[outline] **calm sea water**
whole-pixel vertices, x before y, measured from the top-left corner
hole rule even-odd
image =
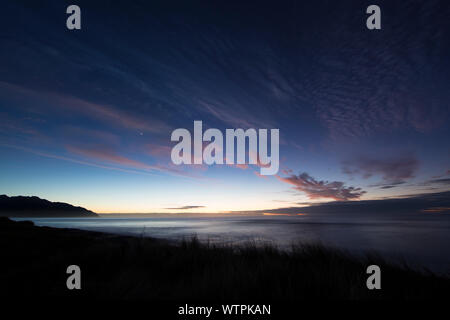
[[[415,217],[396,219],[387,217],[374,219],[360,219],[354,216],[334,218],[317,216],[313,217],[304,216],[288,217],[220,217],[208,218],[200,217],[190,218],[154,217],[146,218],[110,217],[103,216],[98,218],[36,218],[19,220],[32,220],[37,226],[47,226],[61,228],[74,228],[99,231],[127,235],[132,235],[179,240],[195,235],[202,241],[207,241],[219,243],[241,243],[255,240],[260,243],[269,242],[283,249],[288,249],[294,242],[313,243],[319,242],[326,245],[341,248],[356,254],[374,250],[391,259],[398,261],[404,260],[416,268],[424,267],[440,273],[450,272],[450,217],[444,216],[428,217],[424,219]]]

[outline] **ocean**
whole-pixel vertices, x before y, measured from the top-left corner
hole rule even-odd
[[[113,216],[104,215],[97,218],[18,218],[14,220],[31,220],[38,226],[47,226],[59,228],[72,228],[126,235],[162,238],[176,241],[197,236],[200,241],[218,244],[241,244],[252,241],[258,245],[268,243],[287,251],[293,244],[304,243],[318,243],[342,249],[357,255],[375,251],[395,263],[406,263],[417,270],[425,268],[438,273],[450,273],[450,216],[406,217],[400,218],[385,217],[373,219],[362,218],[352,215],[345,217],[333,218],[321,216],[265,216],[251,217],[247,216],[213,217],[135,217]]]

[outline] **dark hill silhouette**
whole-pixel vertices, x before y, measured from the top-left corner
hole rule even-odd
[[[53,202],[34,196],[31,197],[21,196],[8,197],[7,195],[0,195],[0,216],[17,217],[94,217],[98,215],[93,212],[82,207],[78,207],[65,203],[57,202]]]

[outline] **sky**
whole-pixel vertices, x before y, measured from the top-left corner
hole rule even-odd
[[[0,32],[2,48],[0,52],[0,195],[32,195],[85,207],[99,213],[179,213],[282,212],[276,210],[327,202],[350,202],[421,196],[450,190],[450,127],[450,3],[446,1],[375,1],[381,9],[381,30],[368,30],[366,8],[374,1],[39,1],[2,1]],[[202,120],[204,128],[280,129],[280,171],[274,176],[261,176],[257,165],[174,165],[169,157],[172,148],[171,133],[177,128],[185,128],[192,132],[194,120]],[[68,30],[66,9],[71,3],[81,7],[81,30]]]

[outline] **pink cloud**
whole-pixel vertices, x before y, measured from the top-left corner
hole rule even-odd
[[[138,161],[133,160],[116,154],[110,150],[90,149],[85,149],[72,146],[66,146],[66,149],[70,152],[75,154],[97,159],[116,164],[143,169],[150,169],[150,170],[154,169],[153,167]]]
[[[92,148],[83,148],[72,146],[66,146],[66,150],[74,154],[96,160],[101,161],[108,163],[113,164],[145,171],[155,171],[162,172],[185,177],[198,178],[199,177],[187,172],[181,170],[170,163],[168,166],[159,164],[150,165],[118,154],[112,150]]]
[[[365,192],[360,188],[350,187],[346,187],[343,182],[337,181],[330,182],[326,181],[318,181],[305,172],[298,175],[293,174],[287,177],[281,177],[277,175],[276,177],[281,181],[292,185],[295,190],[305,193],[310,199],[329,198],[336,200],[346,200],[359,199]]]
[[[160,145],[149,143],[144,145],[144,152],[150,155],[155,157],[159,157],[170,158],[172,149],[170,146]]]
[[[63,156],[53,154],[19,146],[9,145],[2,145],[4,146],[32,153],[36,155],[48,158],[60,160],[88,166],[104,169],[136,174],[146,174],[150,175],[150,172],[145,172],[127,169],[111,166],[95,163]]]
[[[53,98],[55,102],[59,102],[63,107],[68,108],[75,112],[81,113],[89,117],[95,118],[101,121],[114,123],[128,129],[139,130],[148,132],[159,133],[169,131],[170,127],[159,120],[153,119],[142,119],[124,112],[108,105],[98,104],[74,97],[68,96],[63,96],[55,94],[49,94],[49,96]]]

